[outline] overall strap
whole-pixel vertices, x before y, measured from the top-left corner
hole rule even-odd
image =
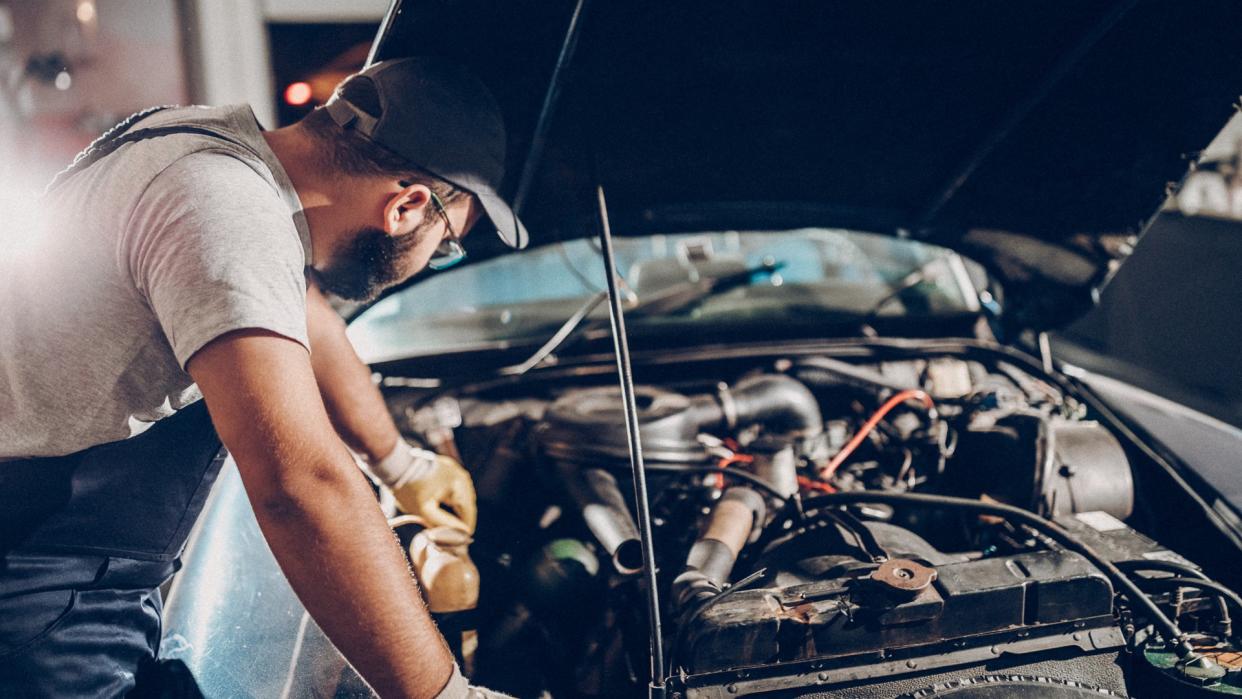
[[[77,155],[69,166],[55,176],[44,192],[51,192],[70,177],[88,168],[126,144],[158,137],[177,134],[194,134],[218,139],[243,148],[261,158],[260,154],[252,147],[225,134],[203,127],[185,124],[140,129],[131,133],[130,129],[138,122],[153,114],[177,107],[171,106],[159,106],[137,112],[114,126],[96,139]]]

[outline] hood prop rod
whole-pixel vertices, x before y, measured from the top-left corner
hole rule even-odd
[[[541,107],[527,154],[518,181],[512,207],[515,215],[519,215],[523,209],[533,183],[536,170],[541,160],[551,124],[552,113],[559,99],[567,71],[572,62],[578,43],[579,31],[587,0],[577,0],[568,25]]]
[[[602,185],[596,185],[600,229],[599,234],[606,274],[611,326],[624,405],[625,422],[635,495],[636,508],[643,562],[642,572],[646,589],[650,634],[650,669],[649,698],[664,699],[666,694],[664,654],[652,535],[652,526],[632,372],[622,301],[618,291],[617,276],[607,205]]]

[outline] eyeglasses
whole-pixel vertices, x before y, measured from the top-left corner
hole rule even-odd
[[[433,207],[443,220],[446,228],[446,233],[440,242],[428,263],[429,267],[434,270],[442,270],[461,262],[466,256],[466,251],[451,223],[442,200],[432,191],[429,197]]]
[[[466,251],[460,240],[460,236],[453,227],[442,199],[434,192],[430,192],[430,201],[433,208],[443,221],[446,231],[427,265],[434,270],[442,270],[461,262],[466,256]],[[406,181],[402,181],[398,183],[403,187],[408,187],[413,183]]]

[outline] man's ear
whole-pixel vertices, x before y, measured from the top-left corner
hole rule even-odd
[[[411,184],[392,196],[387,202],[384,208],[384,231],[390,235],[398,235],[410,232],[420,224],[424,219],[431,201],[431,192],[427,186],[420,184]]]

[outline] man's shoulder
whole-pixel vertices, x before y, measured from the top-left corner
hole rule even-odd
[[[275,185],[259,164],[240,159],[229,153],[208,149],[187,154],[172,162],[152,179],[142,197],[144,204],[196,213],[200,217],[215,217],[222,221],[248,217],[270,224],[276,219],[284,221],[289,218],[289,213]]]

